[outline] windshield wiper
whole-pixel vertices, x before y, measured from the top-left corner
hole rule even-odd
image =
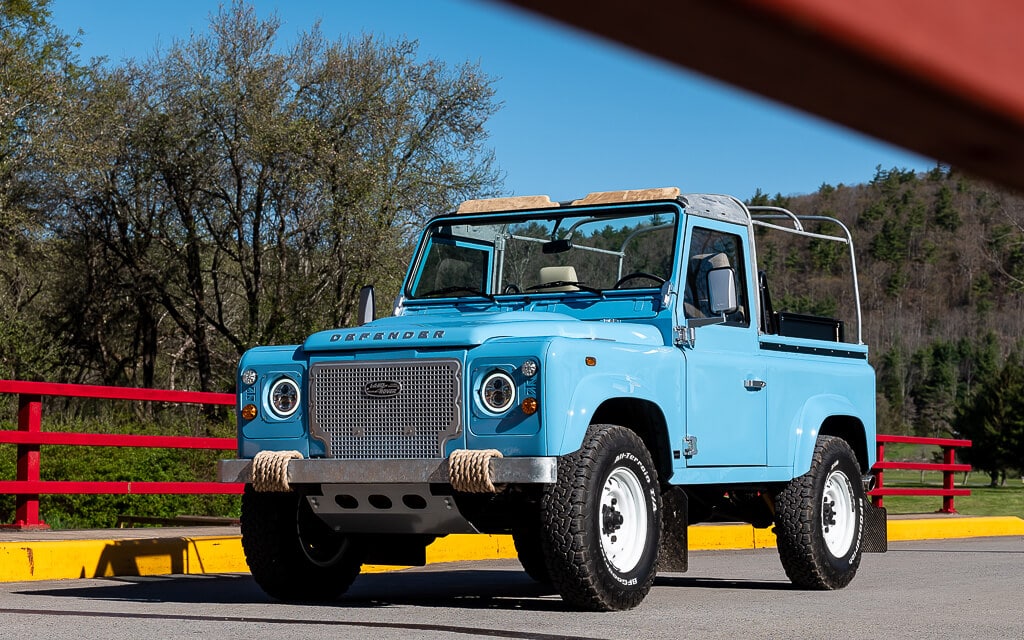
[[[527,287],[527,291],[538,290],[559,287],[573,286],[580,290],[597,295],[603,298],[604,294],[602,290],[589,286],[584,283],[578,281],[558,280],[557,281],[547,282]]]
[[[485,298],[492,302],[496,302],[494,295],[472,288],[460,286],[448,286],[418,294],[414,297],[421,298],[436,296],[442,296],[454,293],[466,293]]]

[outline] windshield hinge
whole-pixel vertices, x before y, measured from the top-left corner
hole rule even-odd
[[[675,294],[671,281],[666,281],[660,286],[659,301],[662,309],[670,308],[673,295]]]

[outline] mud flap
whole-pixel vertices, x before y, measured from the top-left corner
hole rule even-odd
[[[662,496],[662,527],[658,563],[658,572],[686,572],[688,568],[688,498],[682,487],[674,486],[664,489]]]
[[[887,510],[883,507],[875,507],[869,502],[865,505],[864,542],[863,552],[868,553],[883,553],[887,552]]]

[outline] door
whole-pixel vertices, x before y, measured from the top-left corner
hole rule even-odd
[[[724,466],[762,466],[767,464],[767,392],[766,367],[759,353],[755,299],[752,294],[753,279],[746,261],[749,250],[745,228],[700,218],[691,218],[688,223],[685,272],[687,276],[680,315],[688,320],[712,317],[707,279],[710,270],[733,268],[739,307],[727,315],[724,323],[700,326],[692,331],[693,342],[681,344],[686,364],[686,440],[683,444],[686,464],[691,467]]]

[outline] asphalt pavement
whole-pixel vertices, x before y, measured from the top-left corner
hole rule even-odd
[[[423,568],[360,576],[344,598],[328,605],[288,605],[269,600],[246,574],[91,579],[0,584],[0,627],[5,638],[32,639],[91,638],[130,639],[147,638],[287,639],[340,638],[408,639],[488,638],[589,639],[768,638],[829,639],[856,637],[896,640],[928,638],[959,639],[1024,639],[1024,536],[896,542],[887,555],[867,555],[851,586],[831,593],[795,590],[786,579],[774,549],[694,552],[689,573],[660,576],[647,599],[634,611],[596,614],[570,611],[550,590],[531,581],[514,561],[496,560],[434,564]]]

